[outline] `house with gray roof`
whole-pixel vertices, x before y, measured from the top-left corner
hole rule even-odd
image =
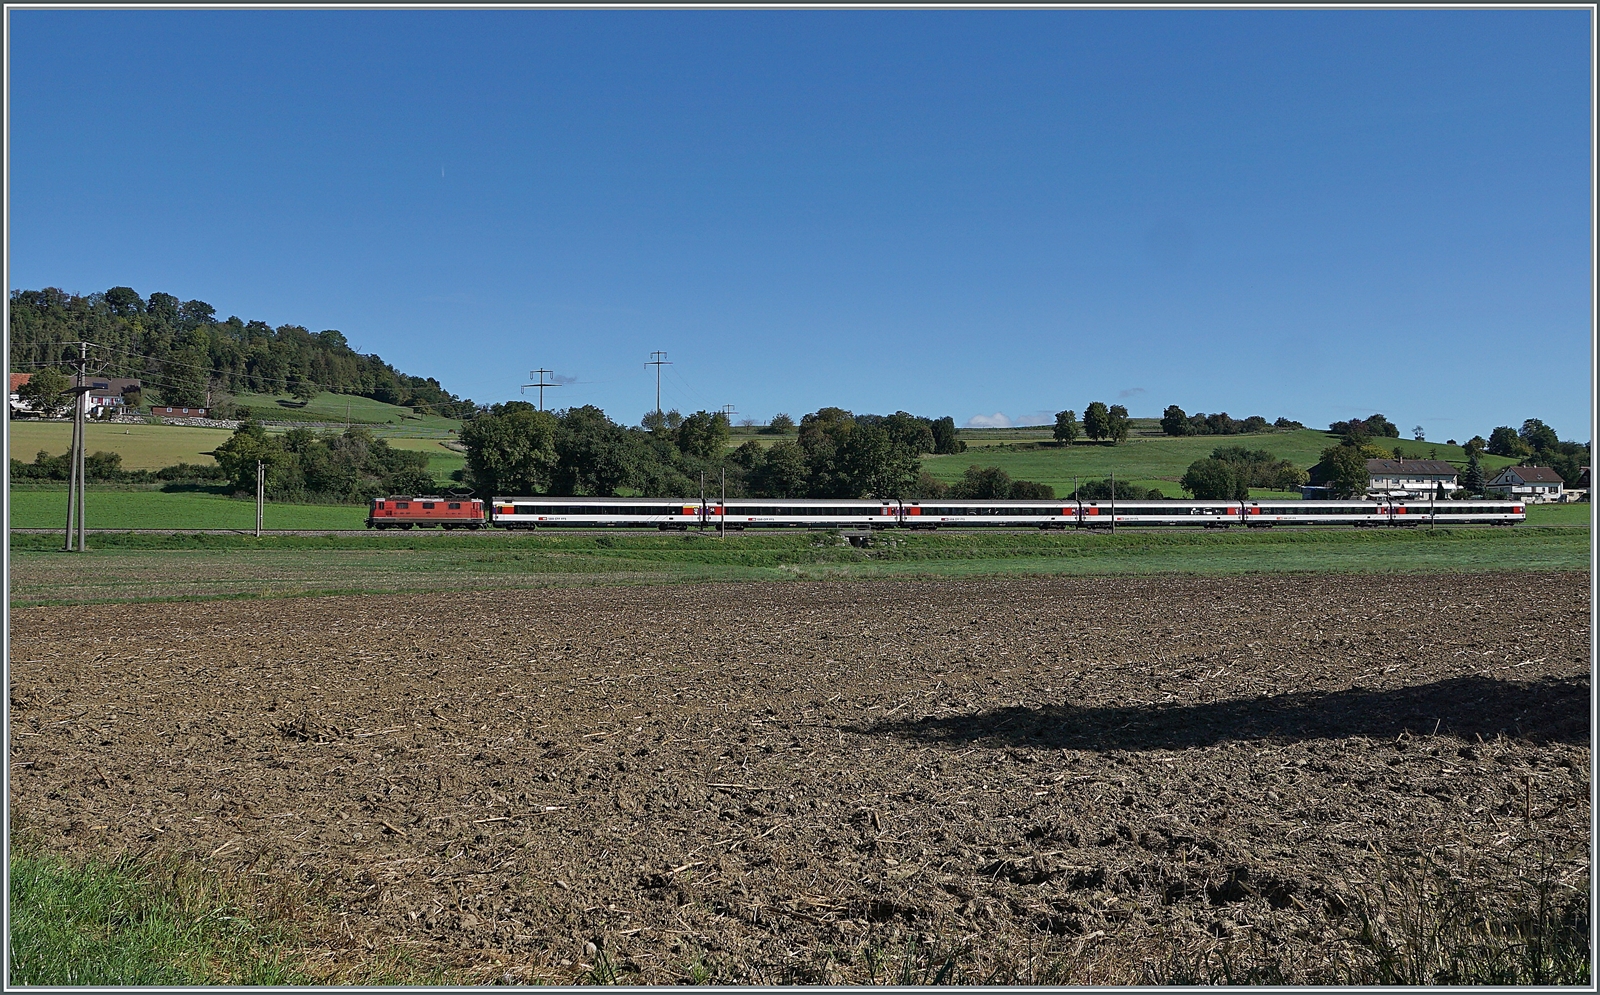
[[[1457,488],[1459,471],[1447,461],[1432,459],[1425,460],[1405,459],[1367,459],[1366,465],[1369,476],[1368,493],[1403,499],[1425,498],[1431,495],[1446,497]]]
[[[1551,468],[1527,466],[1513,466],[1504,469],[1485,485],[1485,495],[1521,499],[1529,503],[1563,502],[1564,480]]]

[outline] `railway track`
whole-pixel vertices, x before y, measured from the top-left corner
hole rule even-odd
[[[610,527],[604,528],[553,527],[534,531],[489,528],[475,531],[434,529],[396,530],[340,529],[263,529],[262,537],[369,537],[373,538],[429,536],[454,536],[464,534],[507,537],[556,534],[563,535],[663,535],[656,529]],[[101,528],[85,530],[88,535],[202,535],[255,536],[255,529],[128,529]],[[950,535],[970,532],[985,534],[1032,534],[1042,532],[1036,528],[956,528],[938,529],[939,534]],[[1179,526],[1123,526],[1117,530],[1148,532],[1175,531],[1201,531],[1201,529]],[[1271,531],[1334,531],[1342,527],[1311,525],[1278,525]],[[38,535],[64,533],[62,528],[12,528],[12,533]],[[1439,523],[1439,529],[1492,529],[1506,526],[1451,523]],[[830,532],[836,529],[748,530],[751,535],[788,531]],[[1588,525],[1553,524],[1534,526],[1540,528],[1589,529]],[[718,532],[713,528],[685,533],[665,533],[715,536]],[[889,534],[911,534],[911,530],[894,529]],[[1108,529],[1065,530],[1107,533]],[[1428,529],[1427,525],[1405,526],[1409,529]],[[747,534],[738,530],[729,530],[730,535]],[[915,534],[934,534],[920,531]]]

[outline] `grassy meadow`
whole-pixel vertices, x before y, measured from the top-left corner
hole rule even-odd
[[[214,462],[209,453],[232,436],[232,431],[224,429],[166,425],[133,424],[125,425],[91,422],[86,425],[86,448],[88,452],[107,451],[120,453],[124,469],[157,469],[183,462],[208,465]],[[55,455],[67,452],[71,444],[72,425],[67,421],[53,422],[18,420],[9,423],[11,457],[32,463],[36,453],[42,450]]]
[[[254,500],[237,498],[210,490],[159,491],[90,486],[87,499],[87,522],[90,529],[254,529]],[[365,505],[333,504],[303,504],[268,502],[265,513],[266,529],[362,529],[366,512]],[[10,523],[12,528],[55,528],[64,526],[66,487],[58,485],[11,490]],[[1529,505],[1527,525],[1578,526],[1589,524],[1589,503],[1565,505]],[[442,488],[452,486],[447,470],[464,465],[461,455],[442,450],[431,454],[430,467]],[[1263,490],[1258,497],[1285,499],[1294,495]]]
[[[255,529],[255,501],[206,491],[125,490],[90,486],[86,498],[86,522],[89,529]],[[318,505],[269,502],[264,511],[266,529],[362,529],[366,512],[365,505]],[[65,528],[67,488],[63,485],[45,489],[13,489],[10,494],[10,524],[12,528]]]
[[[868,549],[857,549],[833,533],[663,534],[652,533],[479,535],[403,533],[369,537],[302,537],[98,535],[87,554],[63,553],[56,535],[12,535],[11,591],[15,605],[625,584],[974,577],[1000,575],[1065,576],[1314,572],[1381,573],[1588,570],[1591,535],[1582,529],[1518,529],[1273,531],[1010,534],[884,534]],[[100,567],[83,570],[85,555]]]
[[[281,421],[301,421],[343,424],[347,421],[373,428],[376,434],[385,434],[378,430],[387,426],[411,434],[429,437],[446,437],[460,428],[460,420],[413,412],[410,408],[346,394],[321,393],[307,402],[300,402],[286,395],[273,395],[244,392],[235,396],[235,402],[250,408],[252,416],[262,420]]]
[[[225,881],[200,861],[126,855],[104,860],[79,860],[44,851],[23,838],[9,853],[9,983],[20,986],[300,986],[335,983],[419,985],[458,981],[437,969],[416,969],[404,957],[388,954],[341,971],[304,953],[305,948],[336,946],[337,919],[326,902],[260,882]]]
[[[1071,493],[1074,475],[1081,482],[1106,479],[1111,473],[1133,485],[1159,488],[1167,498],[1185,496],[1178,482],[1192,462],[1208,457],[1216,448],[1237,445],[1253,450],[1264,450],[1306,469],[1317,463],[1322,450],[1337,443],[1337,437],[1311,429],[1246,435],[1169,437],[1134,434],[1125,442],[1114,446],[1082,441],[1064,447],[1051,441],[1049,429],[962,430],[960,437],[969,444],[967,453],[924,457],[923,468],[941,481],[958,481],[969,466],[998,466],[1012,477],[1052,485],[1060,495]],[[1436,458],[1465,463],[1466,455],[1462,447],[1415,440],[1382,440],[1378,444],[1402,449],[1408,457]],[[1480,456],[1486,475],[1517,461],[1509,458]],[[1251,495],[1265,499],[1291,499],[1299,494],[1261,490]]]
[[[232,430],[158,424],[111,424],[90,422],[86,427],[88,452],[105,451],[120,453],[124,470],[157,469],[179,463],[210,465],[215,462],[210,452],[233,436]],[[56,454],[65,453],[70,447],[71,425],[67,422],[12,421],[10,425],[12,457],[31,463],[40,450]],[[465,467],[465,455],[444,445],[454,437],[444,434],[428,437],[396,434],[401,430],[392,428],[373,432],[394,448],[425,452],[430,456],[429,470],[442,485],[450,483],[450,472]],[[284,432],[284,427],[274,426],[268,432]],[[363,425],[371,431],[375,426]]]

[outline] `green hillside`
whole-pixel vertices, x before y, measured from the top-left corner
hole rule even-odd
[[[88,452],[104,451],[120,453],[124,470],[153,470],[181,463],[209,465],[214,462],[209,452],[232,436],[232,430],[170,425],[125,425],[90,422],[86,427]],[[442,485],[451,483],[450,473],[465,466],[465,455],[447,448],[443,443],[454,436],[419,424],[417,419],[409,419],[404,426],[359,423],[395,448],[429,453],[429,471]],[[70,447],[71,425],[67,422],[11,421],[11,456],[31,464],[37,452],[64,453]],[[280,426],[268,431],[284,431]]]
[[[299,402],[288,396],[243,392],[235,396],[235,403],[250,408],[251,416],[264,421],[332,423],[342,425],[347,421],[374,429],[376,435],[386,435],[385,428],[391,428],[409,436],[426,437],[447,437],[460,428],[461,422],[456,419],[418,413],[409,408],[347,394],[321,393],[307,402]]]
[[[1262,450],[1307,469],[1317,462],[1323,449],[1338,443],[1338,436],[1310,429],[1242,435],[1169,437],[1137,435],[1116,446],[1081,441],[1066,447],[1049,440],[1049,429],[963,430],[959,436],[970,448],[963,454],[923,457],[924,469],[946,483],[959,480],[969,465],[998,466],[1015,479],[1024,479],[1052,485],[1060,495],[1072,491],[1074,475],[1081,482],[1105,479],[1114,472],[1120,481],[1161,489],[1170,498],[1184,495],[1177,483],[1192,462],[1205,458],[1218,447],[1237,445]],[[1400,448],[1408,458],[1440,458],[1465,466],[1466,455],[1462,447],[1424,441],[1389,439],[1374,442],[1387,448]],[[1509,458],[1484,455],[1480,457],[1486,475],[1517,461]],[[1260,496],[1285,496],[1282,492],[1262,492]]]

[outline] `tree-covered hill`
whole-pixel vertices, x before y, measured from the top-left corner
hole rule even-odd
[[[213,307],[200,300],[185,301],[158,291],[145,299],[129,287],[115,287],[103,293],[76,295],[54,288],[10,292],[10,361],[13,372],[30,372],[49,365],[77,360],[79,340],[94,343],[95,368],[112,377],[139,377],[145,388],[145,402],[192,406],[214,404],[220,394],[244,391],[305,397],[324,391],[356,395],[450,417],[464,417],[474,409],[472,402],[449,393],[435,379],[404,375],[374,354],[357,354],[337,329],[313,333],[299,324],[272,325],[233,317],[218,321]]]

